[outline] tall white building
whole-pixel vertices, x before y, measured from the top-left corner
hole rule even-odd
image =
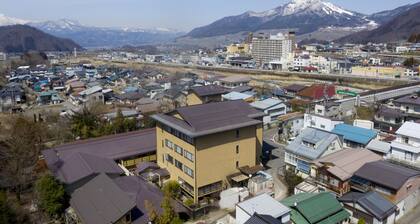
[[[268,65],[271,61],[282,61],[282,59],[287,58],[293,51],[295,43],[295,33],[291,32],[287,34],[280,33],[276,35],[271,35],[269,36],[265,35],[253,38],[252,43],[252,47],[251,51],[252,55],[258,66]]]

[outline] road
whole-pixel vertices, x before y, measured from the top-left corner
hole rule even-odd
[[[277,135],[277,128],[272,128],[264,131],[264,144],[263,148],[271,150],[271,159],[267,162],[266,166],[267,166],[271,169],[267,170],[273,177],[274,184],[275,198],[278,200],[284,199],[287,195],[287,186],[281,181],[280,176],[284,168],[284,146],[276,142],[275,139]]]

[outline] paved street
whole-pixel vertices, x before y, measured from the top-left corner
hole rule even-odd
[[[267,162],[266,166],[270,168],[268,171],[273,177],[275,193],[275,199],[280,200],[287,196],[287,187],[279,178],[279,174],[281,174],[283,170],[284,166],[284,146],[275,142],[275,140],[277,133],[277,127],[272,129],[266,130],[264,132],[264,148],[271,150],[271,155],[272,153],[271,159]]]

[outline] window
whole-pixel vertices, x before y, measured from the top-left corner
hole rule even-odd
[[[184,151],[184,157],[193,162],[194,161],[194,157],[193,154],[185,150]]]
[[[194,178],[194,171],[188,167],[187,166],[183,166],[184,173],[185,173],[189,176],[193,178]]]
[[[166,154],[166,161],[167,161],[172,164],[175,162],[172,160],[174,160],[172,156],[168,154]]]
[[[236,138],[239,138],[239,130],[236,130]]]
[[[178,154],[183,155],[183,149],[177,145],[175,145],[175,150]]]
[[[404,143],[408,144],[409,142],[409,138],[404,136],[403,139]]]
[[[164,141],[163,139],[161,143],[162,147],[164,147]]]
[[[239,165],[239,161],[236,161],[236,166],[238,169]]]
[[[170,141],[166,139],[165,138],[165,143],[166,147],[170,148],[168,149],[173,149],[173,143]]]
[[[237,145],[236,148],[236,154],[239,154],[239,145]]]
[[[175,165],[178,169],[183,170],[183,164],[177,160],[175,158]]]
[[[323,129],[325,129],[325,125],[321,125],[319,126]]]

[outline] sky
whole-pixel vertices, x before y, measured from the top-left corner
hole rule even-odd
[[[288,2],[288,0],[0,0],[0,14],[5,14],[6,16],[35,21],[56,20],[65,18],[79,21],[83,24],[96,26],[109,27],[130,27],[153,28],[169,28],[181,31],[188,31],[196,27],[206,25],[216,20],[226,16],[237,15],[247,11],[263,11],[277,7]],[[398,7],[407,4],[418,2],[420,0],[329,0],[333,3],[347,9],[367,14]]]

